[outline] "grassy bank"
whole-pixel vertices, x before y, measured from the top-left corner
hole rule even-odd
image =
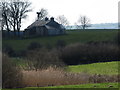
[[[76,65],[70,66],[66,69],[70,72],[80,72],[92,74],[99,74],[112,75],[117,75],[118,73],[118,63],[120,63],[119,61],[115,61],[117,62],[111,62],[97,63],[82,65]]]
[[[55,45],[58,39],[59,40],[63,40],[68,44],[75,43],[79,42],[84,43],[91,41],[113,41],[118,32],[118,30],[87,30],[83,31],[81,30],[79,31],[67,31],[67,35],[57,36],[41,37],[34,38],[24,39],[3,39],[3,46],[6,45],[7,45],[11,46],[14,50],[18,50],[17,51],[26,49],[28,45],[32,42],[36,42],[40,43],[44,46],[46,46],[48,44],[52,46],[56,46]]]

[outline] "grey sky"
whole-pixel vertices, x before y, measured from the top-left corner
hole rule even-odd
[[[26,28],[29,25],[33,22],[35,21],[37,14],[36,16],[36,12],[40,10],[42,8],[44,8],[48,10],[50,16],[52,16],[56,18],[59,15],[63,15],[67,18],[71,25],[74,25],[75,21],[76,23],[80,15],[85,15],[91,19],[91,23],[93,24],[98,23],[111,23],[118,22],[118,4],[119,0],[30,0],[28,1],[32,2],[32,6],[33,10],[30,14],[29,12],[29,16],[26,20],[22,21],[24,22],[23,25],[22,29]]]

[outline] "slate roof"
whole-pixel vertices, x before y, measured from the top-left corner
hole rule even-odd
[[[44,20],[39,20],[41,19],[36,20],[36,21],[26,28],[27,29],[29,29],[33,27],[44,26],[48,29],[66,29],[63,27],[64,26],[60,24],[55,21],[54,22],[54,18],[51,19],[46,21]]]
[[[48,21],[42,20],[37,20],[29,26],[26,28],[29,29],[33,27],[42,26],[46,25],[49,21],[48,19]]]

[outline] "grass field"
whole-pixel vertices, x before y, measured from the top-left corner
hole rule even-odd
[[[36,42],[40,43],[45,46],[45,45],[49,44],[53,46],[55,46],[55,44],[57,41],[58,40],[62,40],[66,41],[67,45],[68,44],[79,42],[83,43],[91,41],[113,41],[118,32],[118,30],[87,30],[83,31],[82,30],[78,31],[67,31],[67,35],[57,36],[42,37],[27,39],[3,39],[3,47],[4,45],[8,45],[12,47],[13,47],[14,50],[18,50],[17,51],[26,49],[27,46],[32,42]]]
[[[115,61],[111,62],[107,62],[101,63],[97,63],[82,65],[78,65],[70,66],[66,69],[70,72],[80,72],[92,74],[99,74],[112,75],[117,75],[118,73],[118,68],[119,70],[118,65],[118,63],[120,63],[119,61],[113,62]]]
[[[68,89],[73,88],[84,88],[82,89],[87,88],[118,88],[118,83],[98,83],[96,84],[88,84],[74,85],[69,85],[57,86],[43,87],[36,87],[38,88],[34,87],[32,87],[17,89],[1,89],[4,90],[51,90],[51,88],[57,88],[56,89],[57,90],[59,88],[64,88],[61,90],[66,90],[66,88],[70,88]],[[54,90],[55,90],[55,89],[54,89]]]

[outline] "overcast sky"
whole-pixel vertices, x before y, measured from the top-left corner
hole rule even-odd
[[[60,15],[64,15],[67,18],[71,25],[74,25],[76,21],[77,22],[80,15],[85,15],[91,19],[91,23],[93,24],[98,23],[117,23],[118,21],[118,4],[119,0],[30,0],[28,1],[32,2],[32,6],[33,10],[29,15],[27,19],[22,22],[24,22],[23,25],[22,29],[26,28],[29,25],[34,22],[36,17],[37,17],[36,12],[40,10],[42,8],[44,8],[48,10],[50,16],[55,17],[55,18]]]

